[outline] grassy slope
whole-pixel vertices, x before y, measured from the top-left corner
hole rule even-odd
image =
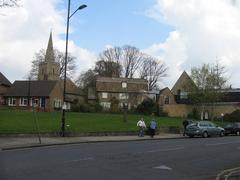
[[[132,114],[128,114],[126,123],[123,122],[123,114],[93,113],[74,113],[66,112],[66,125],[71,125],[65,129],[75,132],[103,132],[127,131],[136,131],[137,129],[136,124],[141,115]],[[0,110],[0,133],[30,133],[35,132],[35,118],[39,125],[40,132],[59,132],[61,125],[61,112],[38,112],[34,114],[33,112],[15,111],[10,111]],[[183,120],[175,118],[159,117],[155,117],[157,121],[159,127],[168,127],[170,126],[181,127],[182,121]],[[146,125],[149,125],[150,120],[152,116],[143,116],[145,121]]]

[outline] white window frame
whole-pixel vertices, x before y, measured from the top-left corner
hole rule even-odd
[[[102,92],[102,99],[107,99],[108,97],[108,93],[106,92]]]
[[[8,105],[11,106],[16,106],[16,98],[12,97],[11,97],[9,98],[8,99]],[[13,102],[14,102],[14,103],[13,104]]]
[[[110,109],[111,107],[111,103],[109,102],[101,102],[100,105],[105,109]]]
[[[28,104],[28,98],[24,97],[20,97],[19,102],[19,106],[27,106]]]
[[[33,101],[33,105],[34,107],[38,107],[39,105],[39,99],[38,98],[34,98]],[[37,102],[37,103],[36,104],[36,102]]]
[[[61,99],[54,99],[54,108],[61,108],[62,107],[62,103]],[[66,107],[67,109],[67,105],[66,103]]]
[[[124,100],[124,99],[128,99],[129,97],[130,96],[126,93],[119,93],[119,99]]]
[[[122,88],[127,88],[127,82],[122,82]]]

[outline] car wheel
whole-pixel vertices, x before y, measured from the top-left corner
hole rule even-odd
[[[205,133],[204,131],[202,136],[205,138],[209,137],[208,136],[208,134],[205,130]]]
[[[240,135],[240,131],[237,131],[236,134],[238,137]]]
[[[221,131],[220,134],[221,137],[225,136],[224,135],[224,131]]]
[[[193,135],[189,135],[190,138],[193,138],[195,136]]]

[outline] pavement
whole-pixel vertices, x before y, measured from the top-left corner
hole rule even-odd
[[[149,136],[139,137],[136,135],[132,135],[112,136],[91,136],[71,137],[42,137],[38,138],[38,136],[34,137],[0,137],[0,150],[7,150],[16,149],[29,148],[46,146],[63,145],[68,144],[89,143],[101,142],[128,141],[132,141],[153,140],[174,139],[179,138],[183,138],[182,134],[167,134],[164,133],[156,135],[152,138]]]

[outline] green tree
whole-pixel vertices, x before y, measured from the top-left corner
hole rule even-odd
[[[189,90],[190,94],[189,93],[189,98],[192,104],[193,104],[198,108],[200,112],[205,112],[206,108],[206,104],[207,105],[212,108],[211,109],[210,117],[213,119],[213,114],[216,103],[220,101],[224,94],[222,90],[226,88],[227,88],[227,77],[226,79],[225,74],[226,72],[225,67],[221,66],[217,61],[216,64],[211,65],[209,64],[204,64],[200,67],[193,67],[191,70],[191,77],[195,84],[195,86],[190,86],[191,89]]]

